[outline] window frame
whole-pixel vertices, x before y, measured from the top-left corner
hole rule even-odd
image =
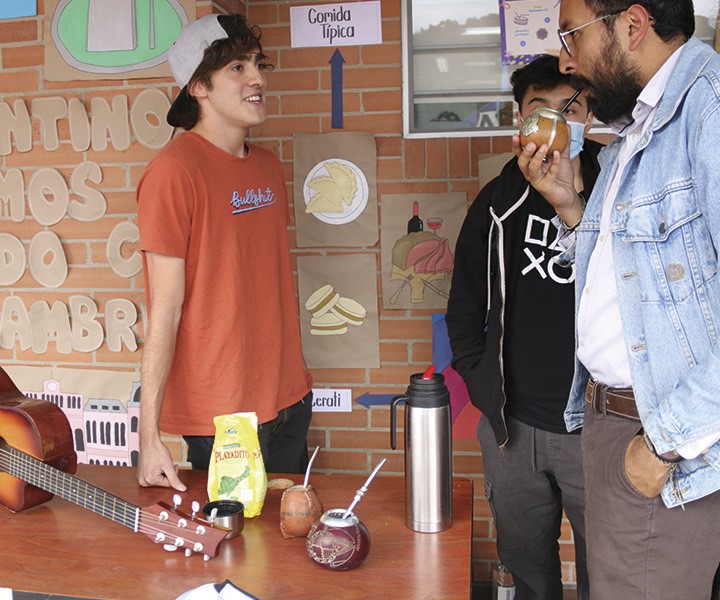
[[[517,132],[517,125],[476,128],[472,129],[464,128],[450,128],[433,130],[416,128],[414,122],[416,99],[414,84],[414,55],[412,25],[413,0],[401,0],[402,87],[402,104],[403,138],[410,139],[484,137],[508,137]],[[713,33],[714,33],[719,9],[716,5],[711,7],[713,0],[695,0],[696,23],[699,18],[706,17]],[[454,92],[445,93],[445,97],[452,94],[456,99],[477,102],[482,98],[483,90],[478,88],[475,95],[466,92],[461,94]],[[495,94],[495,101],[512,101],[513,116],[517,108],[513,100],[511,91],[505,92],[501,90]],[[611,133],[609,126],[596,122],[591,131],[595,134]],[[713,46],[713,40],[708,38],[707,32],[699,39]],[[437,97],[440,103],[444,93],[439,89],[436,94],[430,95]],[[461,46],[452,45],[453,49]],[[719,39],[716,33],[715,40]],[[715,47],[719,46],[716,40]],[[705,10],[701,15],[700,10]],[[473,46],[468,44],[468,49]]]
[[[411,129],[415,105],[413,49],[412,40],[412,0],[401,0],[402,71],[403,85],[402,93],[403,105],[403,138],[411,139],[479,137],[510,136],[517,131],[517,127],[513,126],[471,129],[440,129],[435,131]],[[499,96],[503,96],[513,104],[513,111],[517,108],[512,98],[512,91],[506,93],[500,92]],[[458,94],[457,99],[467,99],[467,101],[477,101],[476,97]],[[439,97],[443,92],[438,92]]]

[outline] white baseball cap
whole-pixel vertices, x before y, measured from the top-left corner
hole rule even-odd
[[[174,127],[182,126],[179,115],[185,112],[191,99],[187,92],[186,86],[203,60],[205,51],[214,41],[228,38],[228,34],[220,23],[218,14],[210,14],[191,23],[184,28],[168,52],[168,60],[171,70],[176,82],[182,89],[175,99],[166,117],[167,122]]]
[[[203,59],[205,50],[216,40],[228,38],[228,34],[218,20],[219,14],[211,14],[195,21],[186,26],[181,32],[168,53],[168,59],[172,73],[178,85],[182,88],[186,86]]]

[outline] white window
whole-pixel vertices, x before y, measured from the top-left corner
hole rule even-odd
[[[405,137],[455,137],[511,135],[518,130],[514,120],[515,109],[509,78],[518,65],[503,65],[499,0],[402,0],[403,72],[403,116]],[[710,44],[714,44],[715,26],[718,10],[718,0],[694,0],[696,19],[696,36]],[[558,49],[557,22],[548,25],[548,49]],[[529,3],[525,0],[503,0],[509,11],[516,1],[520,7]]]

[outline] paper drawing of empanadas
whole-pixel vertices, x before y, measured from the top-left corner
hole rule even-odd
[[[332,177],[322,176],[318,176],[308,182],[308,186],[317,192],[311,199],[306,208],[306,213],[317,212],[343,212],[343,199],[339,188]]]
[[[349,167],[337,162],[327,162],[325,167],[337,185],[341,193],[343,200],[347,205],[351,204],[357,191],[357,181],[355,175]]]
[[[342,206],[338,208],[337,204],[332,200],[323,194],[317,192],[306,207],[306,213],[320,212],[321,213],[342,213],[343,211]]]
[[[307,204],[305,213],[321,212],[330,213],[342,213],[345,205],[350,206],[357,191],[357,184],[354,173],[346,166],[337,162],[329,162],[324,165],[330,176],[317,176],[307,182],[307,186],[317,192]]]

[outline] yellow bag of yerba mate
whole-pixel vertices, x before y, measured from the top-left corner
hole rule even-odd
[[[212,454],[209,465],[208,484],[208,496],[210,501],[225,499],[237,500],[244,504],[244,517],[254,517],[260,515],[267,490],[267,478],[257,434],[258,419],[254,411],[217,416],[213,419],[216,430]]]

